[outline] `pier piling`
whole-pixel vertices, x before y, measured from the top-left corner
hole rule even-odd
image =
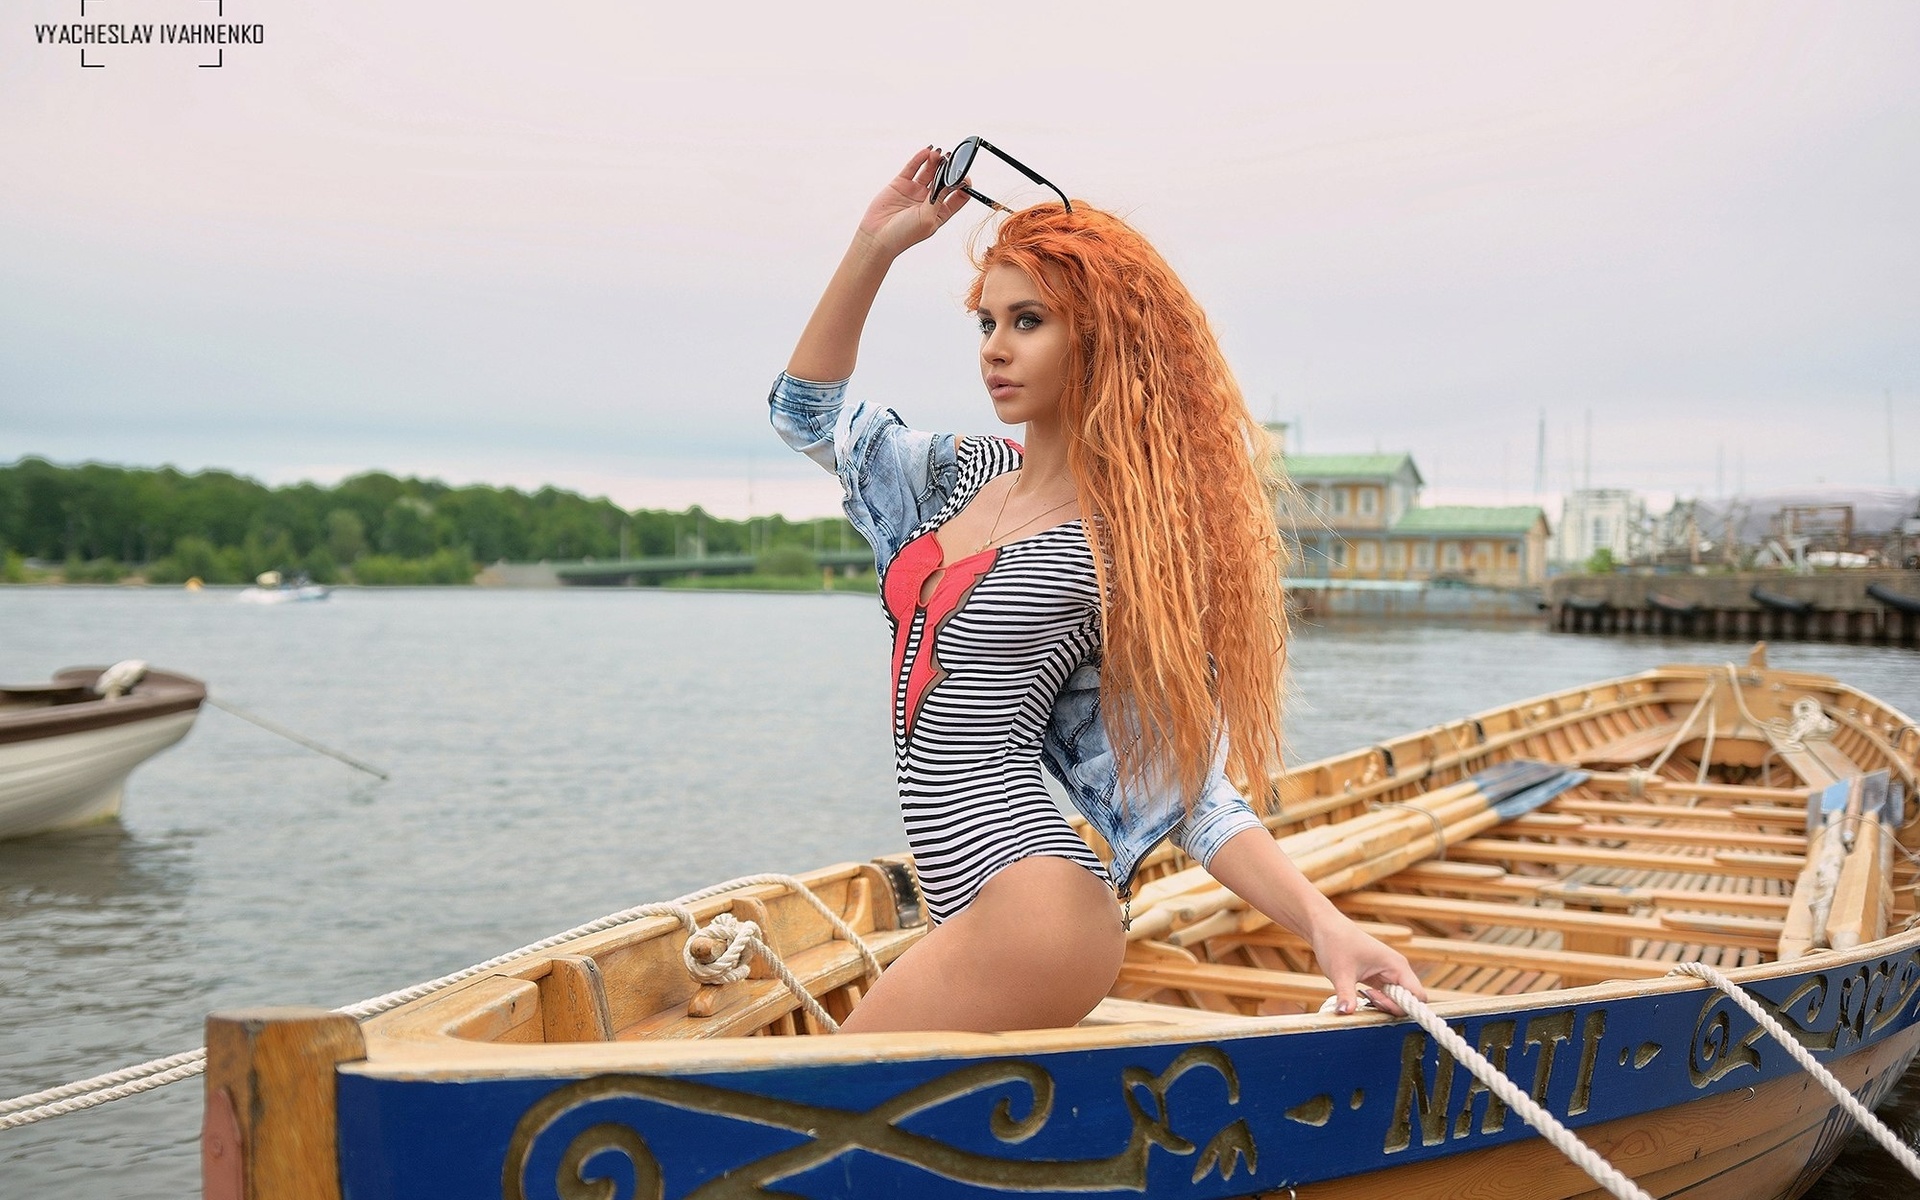
[[[1920,570],[1846,570],[1807,575],[1766,574],[1565,576],[1549,581],[1545,594],[1554,630],[1570,633],[1682,636],[1714,640],[1805,640],[1920,647]]]

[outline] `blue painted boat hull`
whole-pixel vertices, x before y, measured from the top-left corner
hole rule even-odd
[[[1102,1046],[1099,1028],[1066,1032],[1087,1044],[1033,1055],[899,1053],[834,1060],[831,1038],[809,1060],[747,1070],[414,1072],[362,1063],[338,1072],[338,1132],[342,1188],[347,1199],[632,1197],[636,1200],[729,1196],[876,1197],[1090,1196],[1223,1197],[1336,1181],[1524,1141],[1535,1135],[1409,1022],[1332,1023],[1312,1016],[1232,1021],[1204,1031],[1129,1027]],[[1799,1071],[1783,1050],[1719,992],[1676,980],[1557,993],[1594,1000],[1549,1006],[1525,996],[1476,1003],[1453,1026],[1576,1130],[1753,1089]],[[1877,1049],[1885,1060],[1863,1097],[1888,1088],[1920,1043],[1920,934],[1906,934],[1849,954],[1772,968],[1750,988],[1823,1062],[1839,1062]]]

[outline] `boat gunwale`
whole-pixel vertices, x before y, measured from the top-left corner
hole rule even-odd
[[[149,670],[131,692],[112,700],[101,697],[64,704],[47,705],[0,712],[0,745],[41,740],[142,722],[156,717],[199,710],[207,695],[206,684],[189,676],[163,670]],[[108,668],[102,667],[75,667],[55,672],[49,685],[24,685],[14,690],[29,691],[38,688],[62,689],[89,686]]]
[[[1197,1010],[1193,1024],[1131,1022],[987,1034],[952,1031],[871,1033],[781,1038],[743,1037],[547,1043],[472,1042],[444,1034],[382,1029],[393,1013],[370,1019],[364,1027],[368,1058],[338,1065],[340,1071],[376,1078],[466,1080],[529,1075],[567,1077],[665,1068],[677,1073],[761,1070],[769,1066],[818,1066],[955,1057],[992,1058],[1319,1033],[1395,1023],[1403,1019],[1365,1010],[1353,1015],[1310,1013],[1269,1016],[1241,1016]],[[1712,989],[1712,985],[1691,975],[1668,975],[1538,991],[1447,1000],[1429,1006],[1447,1021]],[[1824,949],[1793,959],[1725,969],[1721,973],[1740,985],[1857,966],[1868,961],[1920,949],[1920,926],[1842,951]],[[518,978],[506,967],[455,986],[455,991],[504,976]]]

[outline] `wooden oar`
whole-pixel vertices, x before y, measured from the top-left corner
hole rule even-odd
[[[1487,812],[1490,799],[1474,777],[1398,803],[1379,805],[1375,810],[1349,820],[1280,837],[1280,846],[1308,877],[1331,872],[1381,853],[1383,846],[1401,847],[1422,834],[1432,835],[1437,817],[1442,826],[1461,818]],[[1202,867],[1195,866],[1143,886],[1133,899],[1137,909],[1144,910],[1190,892],[1212,891],[1217,885]],[[1503,791],[1499,779],[1518,786],[1543,774],[1533,768],[1520,775],[1509,769],[1514,764],[1503,764],[1484,773],[1497,793]],[[1511,815],[1518,815],[1530,809],[1515,806]],[[1438,844],[1429,842],[1429,854]],[[1544,764],[1528,764],[1530,769]]]
[[[1775,955],[1782,961],[1794,959],[1815,949],[1824,930],[1824,908],[1836,883],[1844,850],[1840,833],[1849,797],[1857,781],[1842,780],[1813,793],[1808,797],[1806,864],[1796,880],[1788,913]]]
[[[1855,824],[1853,843],[1841,868],[1824,927],[1828,946],[1842,951],[1885,935],[1891,900],[1892,851],[1888,801],[1894,800],[1889,773],[1882,769],[1860,779],[1859,821]]]
[[[1365,886],[1505,821],[1533,811],[1585,778],[1585,773],[1556,764],[1519,760],[1495,765],[1462,782],[1345,822],[1280,838],[1279,844],[1320,891],[1330,895]],[[1143,888],[1139,900],[1146,901],[1129,928],[1129,940],[1161,939],[1178,926],[1204,921],[1227,910],[1244,908],[1244,902],[1197,867]]]

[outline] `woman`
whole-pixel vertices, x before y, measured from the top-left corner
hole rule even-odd
[[[840,475],[851,520],[873,545],[894,638],[894,733],[903,815],[934,928],[885,972],[843,1025],[845,1032],[914,1029],[1006,1030],[1076,1024],[1107,994],[1121,967],[1133,867],[1165,835],[1256,909],[1308,939],[1344,1013],[1355,1010],[1358,994],[1397,1012],[1363,985],[1394,982],[1424,994],[1406,959],[1360,931],[1299,873],[1225,776],[1264,780],[1279,766],[1280,681],[1285,632],[1279,584],[1283,557],[1262,483],[1264,432],[1251,419],[1200,311],[1158,254],[1123,221],[1084,205],[1042,204],[1005,217],[968,297],[981,326],[980,368],[998,420],[1025,428],[1021,441],[913,432],[892,411],[843,401],[866,317],[893,259],[943,226],[975,193],[942,172],[943,155],[932,146],[918,152],[870,205],[769,400],[784,440]],[[1040,779],[1044,763],[1114,851],[1104,867],[1055,809]]]

